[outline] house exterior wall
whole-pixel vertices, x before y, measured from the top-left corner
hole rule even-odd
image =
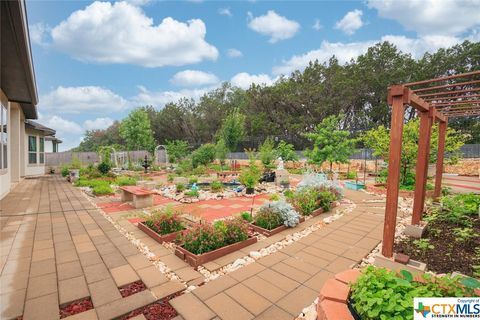
[[[43,154],[43,163],[41,163],[41,155],[42,153],[40,149],[40,139],[45,137],[42,131],[40,131],[29,129],[25,129],[25,138],[24,140],[25,146],[24,150],[25,154],[25,176],[36,176],[45,174],[45,157]],[[29,141],[30,137],[34,137],[36,144],[36,150],[37,151],[33,152],[29,150]],[[30,163],[30,154],[36,154],[36,159],[35,163]]]
[[[0,169],[0,199],[4,197],[10,190],[11,184],[11,176],[10,171],[8,167],[8,164],[10,164],[10,151],[7,153],[7,169]],[[0,104],[7,108],[7,129],[11,127],[10,120],[10,105],[7,98],[2,90],[0,88]],[[7,144],[7,150],[10,150],[9,143],[10,145],[10,139],[8,139]]]

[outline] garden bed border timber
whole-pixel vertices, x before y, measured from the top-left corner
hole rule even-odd
[[[175,232],[164,235],[161,235],[156,232],[150,228],[142,221],[139,221],[137,225],[138,228],[150,237],[156,241],[161,244],[164,242],[173,242],[177,237],[177,236],[185,231],[185,229],[180,231]]]
[[[175,255],[181,259],[185,261],[193,267],[196,268],[201,265],[236,251],[253,244],[257,242],[257,237],[252,236],[245,240],[229,245],[222,247],[212,251],[207,252],[197,255],[192,253],[181,246],[177,245],[175,249]]]

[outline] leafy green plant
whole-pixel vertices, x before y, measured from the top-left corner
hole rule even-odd
[[[193,175],[189,177],[189,184],[191,184],[198,183],[198,177]]]
[[[248,222],[252,222],[253,220],[252,214],[250,212],[246,211],[245,211],[241,213],[241,218],[246,221]]]
[[[199,165],[199,166],[193,169],[192,172],[193,174],[198,175],[202,175],[206,173],[207,171],[207,167],[203,165]]]
[[[168,174],[167,177],[167,181],[169,182],[173,182],[175,177],[175,174]]]
[[[185,196],[194,197],[198,197],[199,195],[199,191],[197,190],[190,190],[184,193]]]
[[[111,170],[111,166],[110,162],[104,161],[103,161],[98,165],[97,169],[104,175],[109,174],[107,173]]]
[[[94,186],[92,190],[95,195],[103,195],[112,194],[113,192],[113,190],[110,185],[101,184],[99,185]]]
[[[319,193],[315,189],[311,188],[305,188],[300,191],[295,193],[291,199],[293,205],[302,215],[307,216],[311,215],[313,211],[319,207],[318,201]]]
[[[357,172],[355,171],[348,171],[346,175],[346,178],[351,180],[352,179],[356,179],[357,177]]]
[[[319,205],[325,212],[330,210],[332,205],[332,202],[336,200],[336,195],[330,191],[323,191],[319,193],[318,196]]]
[[[186,188],[184,184],[182,183],[177,183],[176,186],[176,190],[177,192],[181,192],[185,190]]]
[[[221,167],[225,165],[225,161],[229,151],[223,138],[220,138],[217,142],[215,146],[216,152],[216,158],[220,163],[220,165]]]
[[[208,143],[202,145],[192,153],[192,165],[194,169],[200,165],[206,166],[207,165],[215,160],[216,152],[216,146],[213,144]]]
[[[283,221],[282,217],[277,214],[272,208],[266,208],[264,209],[259,211],[254,217],[254,222],[253,222],[255,225],[265,229],[270,230],[274,229],[282,225]]]
[[[120,176],[115,179],[115,183],[119,186],[131,186],[136,185],[137,180],[133,177],[125,176]]]
[[[224,245],[224,237],[223,233],[216,230],[212,224],[197,224],[191,229],[185,232],[183,236],[180,237],[180,241],[183,242],[183,247],[187,250],[195,254],[200,254],[218,249]]]
[[[279,194],[275,193],[270,195],[270,200],[273,201],[279,201],[281,199]]]
[[[299,158],[298,154],[295,151],[295,149],[293,145],[282,140],[278,143],[276,150],[277,155],[282,158],[282,160],[286,162],[291,161],[297,161]]]
[[[477,284],[472,281],[468,281],[459,277],[446,276],[433,278],[430,274],[424,274],[422,282],[414,281],[412,274],[406,270],[402,270],[399,275],[386,269],[369,266],[362,271],[362,275],[357,279],[356,283],[351,285],[352,293],[350,299],[355,310],[363,320],[374,320],[378,319],[387,320],[393,319],[396,320],[413,319],[413,297],[454,297],[471,296],[473,293],[473,289]]]
[[[248,224],[242,219],[237,218],[233,219],[225,220],[226,231],[225,229],[224,234],[224,239],[225,245],[228,245],[243,241],[248,239]]]
[[[478,234],[474,232],[473,228],[467,227],[463,227],[465,228],[455,228],[454,227],[453,232],[455,236],[455,240],[459,242],[468,242],[478,236]]]
[[[418,252],[423,255],[428,251],[426,250],[430,250],[434,249],[434,245],[431,244],[429,239],[427,238],[421,238],[423,239],[418,239],[413,241],[413,243],[416,247],[417,251]]]
[[[181,221],[180,214],[174,211],[170,205],[165,208],[160,210],[153,211],[151,215],[146,219],[144,223],[151,229],[157,233],[161,235],[165,235],[171,233],[180,231],[185,229]]]
[[[74,155],[73,153],[72,158],[70,165],[70,169],[81,169],[82,165],[81,161],[79,159],[75,153]]]
[[[277,157],[277,153],[276,153],[274,140],[270,137],[268,137],[259,147],[259,156],[260,160],[266,169],[267,168],[272,168],[273,166],[273,162]]]
[[[167,146],[166,146],[168,157],[170,162],[174,163],[178,162],[188,155],[189,153],[189,147],[187,142],[182,140],[175,140],[171,141],[167,140]]]
[[[218,192],[222,191],[224,186],[223,185],[220,181],[215,180],[210,183],[210,188],[212,192]]]
[[[69,167],[68,165],[64,165],[63,167],[62,165],[61,173],[62,177],[66,177],[69,176]]]

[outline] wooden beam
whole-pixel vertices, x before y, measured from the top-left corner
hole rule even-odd
[[[474,72],[462,73],[464,74],[459,74],[448,76],[441,77],[432,79],[414,82],[406,83],[402,85],[406,86],[415,86],[417,85],[443,81],[451,79],[465,78],[468,77],[478,75],[480,74],[480,71],[472,71]]]
[[[417,96],[424,98],[427,97],[432,97],[449,95],[461,93],[465,93],[474,92],[480,91],[480,88],[472,88],[474,89],[470,89],[451,91],[447,91],[435,93],[423,94]]]
[[[440,101],[442,102],[448,100],[452,100],[470,98],[476,98],[480,97],[480,94],[475,94],[471,95],[461,95],[452,97],[434,98],[425,98],[424,100],[428,102],[435,101]]]
[[[416,168],[414,200],[413,206],[412,225],[418,225],[420,222],[423,214],[425,198],[428,167],[430,148],[430,141],[432,122],[432,118],[430,114],[426,112],[420,114],[420,126],[419,133],[418,150]]]
[[[411,91],[411,90],[407,88],[408,90],[408,101],[406,102],[417,110],[421,112],[428,112],[430,107],[430,104]],[[404,100],[405,102],[405,97]]]
[[[462,111],[458,112],[449,112],[445,113],[445,116],[450,117],[448,118],[459,117],[478,116],[480,115],[480,111]]]
[[[449,106],[458,105],[478,104],[480,103],[480,100],[465,100],[461,101],[445,102],[434,103],[436,102],[431,102],[431,105],[437,107]]]
[[[422,88],[416,89],[412,91],[416,93],[420,92],[431,91],[433,91],[432,90],[448,88],[462,86],[476,84],[480,83],[480,80],[473,80],[475,81],[471,81],[456,83],[444,85],[435,86]]]
[[[435,184],[434,193],[434,198],[437,199],[441,196],[442,181],[443,171],[443,167],[445,147],[445,143],[447,127],[448,123],[448,120],[442,123],[439,123],[438,142],[437,156],[436,165]]]
[[[382,254],[386,257],[392,257],[396,224],[400,176],[400,170],[402,143],[403,128],[405,113],[405,107],[403,99],[403,95],[392,96],[392,111],[391,118],[390,141],[390,145],[388,165],[387,192],[385,214],[383,236]]]

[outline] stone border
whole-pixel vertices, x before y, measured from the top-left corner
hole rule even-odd
[[[219,258],[223,256],[236,251],[253,244],[257,242],[257,237],[253,236],[243,241],[222,247],[215,250],[198,255],[194,254],[189,251],[178,245],[175,248],[175,255],[189,264],[195,268],[208,262]]]
[[[156,232],[147,226],[144,222],[141,221],[137,223],[137,227],[146,234],[156,241],[161,244],[164,242],[172,242],[176,239],[178,235],[184,232],[184,230],[179,231],[171,233],[165,235],[161,235]]]
[[[361,274],[361,272],[357,269],[352,269],[337,274],[332,278],[326,281],[320,292],[319,299],[317,306],[317,320],[334,320],[338,319],[347,320],[355,320],[348,306],[348,299],[351,293],[350,284],[355,283]]]

